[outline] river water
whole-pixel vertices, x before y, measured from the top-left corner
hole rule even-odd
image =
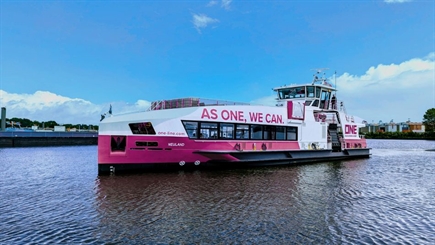
[[[0,148],[0,244],[433,244],[435,240],[435,152],[425,149],[435,149],[435,141],[399,140],[367,140],[373,155],[368,159],[318,163],[309,165],[253,168],[249,169],[160,173],[146,173],[129,175],[97,176],[97,146],[14,148]]]

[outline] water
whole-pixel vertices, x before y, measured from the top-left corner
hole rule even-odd
[[[367,159],[337,162],[328,162],[299,166],[273,167],[232,170],[156,173],[114,176],[98,176],[96,146],[28,148],[0,148],[0,244],[432,244],[435,240],[435,153],[424,149],[435,149],[435,141],[369,140],[369,146],[373,148],[371,158]]]

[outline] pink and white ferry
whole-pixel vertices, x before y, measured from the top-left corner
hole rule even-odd
[[[100,123],[98,141],[98,168],[100,174],[115,172],[161,168],[166,169],[170,167],[183,168],[197,168],[205,166],[231,167],[288,164],[370,157],[370,152],[365,139],[359,133],[359,129],[366,125],[347,113],[343,102],[337,100],[335,88],[328,83],[326,79],[315,77],[312,83],[304,85],[290,85],[273,88],[277,94],[276,106],[253,105],[249,104],[194,98],[164,100],[153,102],[147,111],[106,117]]]

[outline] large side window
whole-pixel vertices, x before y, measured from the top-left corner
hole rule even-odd
[[[297,128],[295,127],[286,127],[287,140],[294,141],[298,140],[297,139]]]
[[[257,139],[255,140],[262,139],[263,133],[262,125],[251,125],[251,131],[250,135],[251,137],[249,138],[253,139]]]
[[[151,123],[152,122],[141,122],[139,123],[130,123],[129,126],[133,134],[148,134],[155,135],[156,133]]]
[[[281,126],[277,126],[276,129],[276,139],[279,140],[285,140],[286,138],[285,131],[285,127]]]
[[[183,124],[185,128],[187,134],[189,138],[194,139],[198,138],[198,122],[187,121],[183,121]]]
[[[220,123],[220,139],[234,139],[234,124],[224,123]]]
[[[238,124],[237,126],[236,124],[236,133],[235,138],[238,139],[249,139],[249,125]]]
[[[216,123],[200,123],[200,138],[203,139],[217,139],[218,133],[218,124]]]
[[[182,121],[183,125],[189,138],[192,139],[230,139],[253,140],[283,140],[296,141],[298,137],[297,134],[298,132],[297,127],[285,126],[264,125],[248,124],[219,123],[192,121]],[[116,144],[112,142],[113,146]]]
[[[263,129],[263,139],[268,140],[274,140],[276,137],[276,128],[275,126],[271,126],[267,125],[263,127],[264,131]]]

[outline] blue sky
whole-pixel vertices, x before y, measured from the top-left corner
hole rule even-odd
[[[7,108],[7,117],[22,117],[41,121],[54,120],[60,123],[75,123],[98,124],[100,117],[112,103],[114,114],[146,109],[151,101],[191,96],[244,102],[273,103],[273,94],[271,88],[286,84],[311,82],[314,68],[329,68],[326,75],[332,77],[336,70],[339,98],[345,101],[348,112],[369,121],[420,121],[427,109],[435,107],[435,1],[376,0],[368,1],[249,1],[226,0],[216,1],[14,1],[1,0],[0,5],[0,106]]]

